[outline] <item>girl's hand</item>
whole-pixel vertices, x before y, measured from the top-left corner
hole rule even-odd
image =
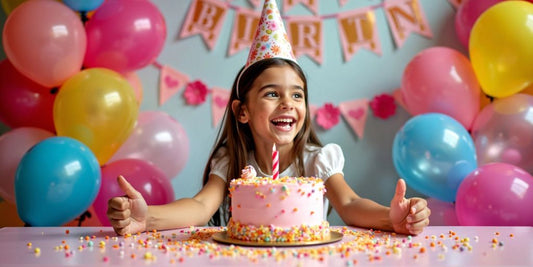
[[[429,224],[430,209],[427,206],[426,200],[421,198],[413,198],[407,199],[405,198],[406,186],[404,179],[399,179],[396,186],[395,194],[390,204],[390,211],[389,216],[395,232],[405,234],[411,234],[415,235],[421,233],[424,227]]]
[[[118,176],[117,181],[121,189],[125,192],[125,196],[115,197],[111,198],[108,202],[108,206],[107,215],[111,223],[113,228],[117,234],[122,235],[135,233],[145,231],[148,206],[141,193],[134,189],[134,187],[129,183],[126,180],[123,176]]]

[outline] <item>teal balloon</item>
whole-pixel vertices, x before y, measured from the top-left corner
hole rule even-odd
[[[85,12],[94,10],[98,8],[104,1],[105,0],[63,0],[63,3],[72,9],[72,10],[77,11]]]
[[[477,168],[476,152],[473,140],[467,130],[456,120],[446,115],[437,113],[426,113],[412,118],[406,122],[400,130],[396,133],[393,144],[393,162],[396,170],[411,188],[427,196],[448,202],[454,202],[459,185],[465,177]]]
[[[38,143],[28,150],[21,159],[15,175],[15,195],[17,211],[21,220],[32,226],[60,226],[76,218],[88,209],[95,199],[101,186],[101,170],[97,159],[88,147],[79,141],[68,137],[50,137]]]

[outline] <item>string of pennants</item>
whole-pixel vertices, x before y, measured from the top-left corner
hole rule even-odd
[[[287,32],[292,43],[295,56],[308,55],[318,63],[322,63],[322,20],[328,18],[337,18],[341,35],[345,60],[349,60],[361,47],[369,49],[377,54],[381,54],[373,10],[378,7],[384,7],[397,47],[401,47],[408,35],[412,32],[431,38],[432,34],[424,14],[418,0],[385,0],[382,4],[324,16],[305,16],[284,17]],[[228,52],[230,56],[251,45],[255,26],[258,22],[260,14],[252,10],[240,7],[218,0],[193,0],[180,34],[180,39],[196,34],[200,34],[210,50],[214,47],[225,16],[229,8],[235,9],[236,13]],[[406,108],[397,89],[390,94],[379,95],[370,100],[365,98],[343,101],[336,106],[331,103],[327,103],[320,107],[310,104],[310,112],[316,123],[326,130],[330,129],[338,124],[340,115],[344,118],[359,139],[363,139],[366,119],[371,108],[375,116],[384,119],[395,114],[396,104]],[[205,103],[208,94],[211,94],[212,126],[216,127],[222,119],[231,90],[218,87],[209,88],[200,80],[191,81],[188,75],[169,66],[154,61],[153,66],[160,69],[159,86],[159,106],[163,105],[167,100],[185,88],[183,95],[188,105],[199,105]],[[316,14],[317,0],[284,0],[283,9],[284,13],[298,2],[305,5]],[[254,6],[261,4],[263,0],[247,0]],[[462,0],[448,0],[456,8]],[[341,6],[350,0],[338,0]]]

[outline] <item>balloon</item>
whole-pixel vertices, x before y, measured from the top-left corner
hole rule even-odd
[[[456,195],[457,189],[462,180],[477,167],[475,148],[471,136],[461,124],[447,115],[435,113],[429,113],[416,116],[407,121],[404,125],[396,134],[393,144],[393,162],[397,171],[406,181],[409,186],[423,194],[447,202],[454,202]]]
[[[47,0],[34,0],[21,3],[8,17],[5,23],[3,33],[3,44],[7,57],[17,70],[32,80],[46,87],[55,87],[60,85],[71,76],[80,71],[86,50],[87,40],[84,26],[75,12],[59,2]]]
[[[56,96],[55,91],[40,85],[32,81],[28,78],[17,71],[7,59],[0,62],[0,121],[12,128],[21,127],[36,127],[44,129],[48,131],[55,132],[53,120],[53,106]]]
[[[14,185],[16,170],[24,154],[33,146],[46,138],[52,137],[55,135],[48,131],[42,129],[31,127],[21,127],[10,130],[0,136],[0,173],[2,174],[0,177],[0,196],[4,199],[12,203],[16,203],[15,196],[15,190]]]
[[[463,0],[459,6],[456,13],[455,18],[455,26],[456,34],[461,44],[466,48],[468,48],[469,40],[471,31],[474,24],[481,14],[486,10],[492,6],[505,0]]]
[[[160,205],[168,203],[174,200],[174,192],[170,182],[163,172],[153,165],[143,160],[137,159],[122,159],[102,166],[102,188],[98,194],[93,204],[94,210],[100,221],[105,226],[111,225],[106,215],[108,200],[113,197],[120,196],[125,194],[120,188],[117,182],[117,177],[120,175],[124,176],[133,187],[142,194],[143,197],[149,205]]]
[[[402,79],[401,88],[402,95],[409,113],[413,115],[417,115],[432,112],[445,114],[459,121],[466,129],[470,129],[472,123],[480,108],[480,94],[481,90],[469,60],[463,55],[457,51],[450,48],[442,47],[433,47],[424,50],[418,54],[409,62],[404,71]]]
[[[152,111],[144,111],[139,114],[137,123],[133,131],[126,141],[113,156],[109,161],[113,161],[125,158],[135,158],[144,160],[153,164],[159,168],[170,179],[174,178],[183,168],[188,160],[189,152],[189,141],[186,133],[182,126],[174,119],[164,112]]]
[[[85,67],[105,67],[123,73],[134,71],[144,67],[153,62],[162,50],[166,36],[166,27],[164,18],[156,6],[149,1],[141,0],[115,0],[105,2],[96,10],[91,18],[86,25],[87,37],[88,39],[87,50],[84,61]]]
[[[105,0],[63,0],[63,3],[72,9],[76,11],[85,12],[94,10],[98,8],[104,1]]]
[[[142,102],[143,98],[143,89],[141,80],[135,72],[131,72],[123,75],[125,78],[130,84],[134,90],[135,95],[137,103],[140,106]]]
[[[431,226],[455,226],[459,225],[456,214],[455,209],[455,205],[452,203],[441,201],[437,199],[433,198],[428,198],[427,201],[428,208],[431,210],[430,218],[429,218]]]
[[[533,200],[533,177],[522,169],[507,163],[490,163],[480,167],[466,177],[460,185],[457,193],[456,210],[457,217],[460,225],[487,226],[533,226],[533,210],[529,208]]]
[[[533,51],[532,47],[533,39],[533,24],[531,20],[533,13],[533,4],[525,1],[504,1],[487,9],[479,18],[472,29],[469,44],[469,51],[472,65],[483,91],[488,95],[499,98],[509,96],[521,91],[533,83]]]
[[[64,83],[61,87],[55,101],[53,111],[54,122],[58,135],[71,137],[81,141],[89,147],[98,159],[101,165],[106,163],[128,137],[133,129],[137,118],[138,109],[133,90],[127,81],[119,74],[111,70],[100,68],[82,70]]]
[[[87,146],[76,140],[68,137],[52,137],[39,142],[26,153],[21,160],[16,173],[15,184],[15,191],[17,210],[21,219],[32,226],[60,226],[72,220],[87,210],[96,197],[100,188],[101,180],[100,167],[94,155]]]
[[[533,121],[532,117],[533,111],[533,96],[524,94],[516,94],[508,97],[497,99],[493,102],[485,107],[478,115],[472,127],[472,137],[474,141],[479,165],[494,162],[501,162],[508,163],[521,168],[528,172],[533,174]]]

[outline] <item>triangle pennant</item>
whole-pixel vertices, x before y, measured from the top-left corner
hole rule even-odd
[[[339,104],[339,108],[341,113],[352,129],[360,139],[363,139],[365,126],[366,121],[368,113],[368,99],[358,99],[356,100],[346,101]]]
[[[383,8],[396,44],[397,48],[401,48],[404,43],[411,32],[414,32],[432,39],[432,33],[422,8],[418,0],[385,0]]]
[[[189,80],[188,76],[184,74],[165,65],[161,68],[159,84],[159,106],[163,105],[168,99],[178,92],[187,84],[188,84]]]
[[[216,127],[220,121],[223,117],[228,101],[230,97],[230,91],[228,90],[216,87],[213,87],[211,91],[212,95],[212,105],[211,103],[212,109],[212,117],[213,127]]]
[[[404,100],[403,101],[403,96],[401,90],[401,88],[398,88],[393,91],[393,97],[397,104],[401,106],[404,110],[408,111],[407,107]]]

